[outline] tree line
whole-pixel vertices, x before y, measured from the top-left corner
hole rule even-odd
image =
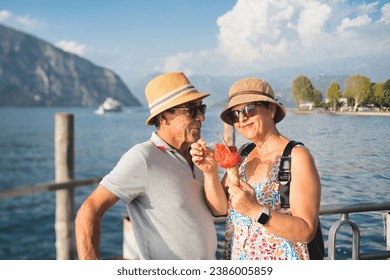
[[[340,86],[337,82],[332,82],[327,89],[326,95],[326,99],[325,101],[320,90],[316,89],[311,82],[310,79],[303,75],[301,75],[294,79],[292,86],[292,94],[296,104],[298,107],[305,102],[312,102],[314,107],[327,109],[331,108],[335,111],[346,105],[353,108],[353,111],[357,111],[359,107],[373,106],[383,110],[390,107],[390,79],[388,79],[382,83],[372,83],[368,77],[357,74],[349,77],[345,80],[345,88],[343,93]],[[342,101],[342,97],[348,103],[346,104]]]

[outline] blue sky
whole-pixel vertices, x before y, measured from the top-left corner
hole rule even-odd
[[[384,60],[390,61],[390,1],[302,0],[113,0],[68,0],[64,1],[42,0],[0,0],[0,23],[36,36],[65,50],[79,55],[98,65],[106,67],[114,71],[130,86],[139,79],[157,71],[184,71],[187,75],[198,74],[223,75],[244,75],[248,73],[269,71],[281,67],[294,67],[371,54],[383,55]]]

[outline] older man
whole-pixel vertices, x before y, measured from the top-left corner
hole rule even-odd
[[[226,213],[211,213],[206,201],[212,200],[219,194],[211,190],[204,190],[204,179],[202,171],[193,165],[189,151],[190,145],[200,139],[202,123],[205,119],[206,104],[202,104],[202,99],[210,95],[198,92],[182,72],[174,72],[160,75],[150,81],[145,90],[150,110],[150,115],[146,122],[147,125],[156,125],[156,130],[148,141],[136,145],[126,152],[109,174],[104,177],[98,186],[80,207],[76,219],[76,240],[79,259],[99,259],[100,226],[102,215],[120,199],[126,204],[133,227],[139,259],[214,259],[217,245],[213,216]]]

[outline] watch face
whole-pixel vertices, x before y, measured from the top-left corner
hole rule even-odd
[[[265,225],[269,218],[270,211],[269,208],[265,207],[263,207],[263,211],[258,219],[258,222],[263,225]]]
[[[264,225],[267,221],[268,221],[269,217],[266,213],[262,213],[259,218],[258,221],[259,223]]]

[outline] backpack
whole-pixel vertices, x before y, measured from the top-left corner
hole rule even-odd
[[[303,143],[292,140],[287,144],[282,155],[278,174],[281,203],[281,208],[289,208],[290,206],[289,200],[291,173],[291,151],[294,146],[299,145],[304,146]],[[311,260],[324,260],[324,244],[320,221],[319,219],[318,225],[314,239],[308,243],[309,256]],[[255,146],[255,143],[248,143],[241,147],[239,152],[241,157],[245,157],[252,151]]]

